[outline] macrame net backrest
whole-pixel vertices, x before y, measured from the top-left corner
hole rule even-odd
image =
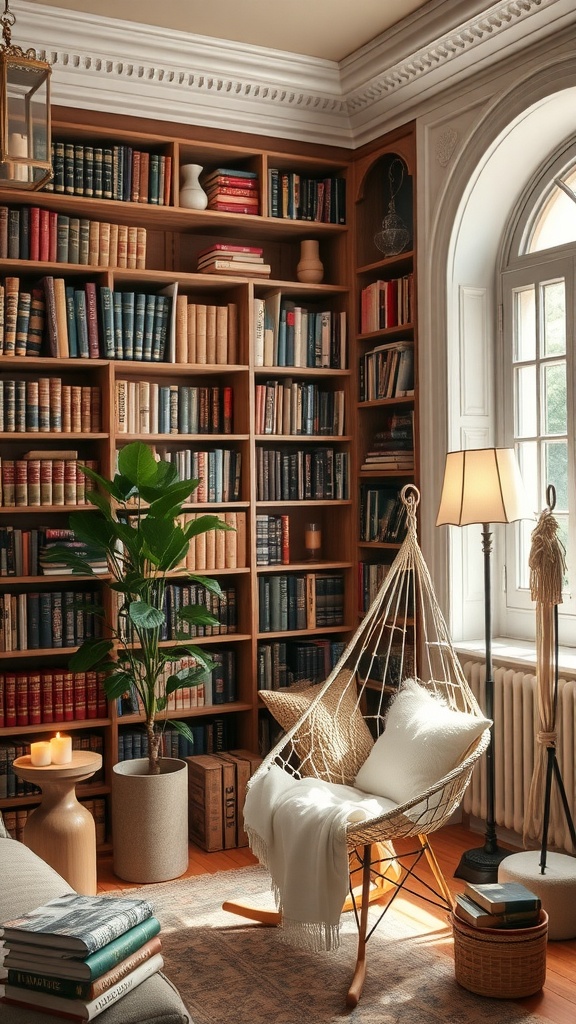
[[[257,774],[265,773],[273,763],[296,777],[312,777],[351,786],[373,743],[385,728],[386,711],[391,697],[405,679],[415,679],[443,698],[450,708],[482,717],[479,706],[466,681],[433,589],[431,579],[417,540],[416,511],[421,495],[412,484],[403,489],[401,496],[406,509],[406,536],[368,612],[325,682],[313,688],[295,686],[276,692],[273,713],[282,723],[282,709],[291,714],[301,706],[302,713],[265,758]],[[488,746],[490,731],[486,728],[466,752],[460,763],[427,791],[387,813],[347,827],[348,846],[380,842],[387,838],[425,834],[443,826],[461,801],[476,761]]]

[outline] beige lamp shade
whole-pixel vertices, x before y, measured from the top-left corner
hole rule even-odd
[[[507,523],[524,518],[532,518],[513,448],[488,448],[451,452],[447,454],[443,487],[436,525],[451,524],[459,526],[481,523]]]

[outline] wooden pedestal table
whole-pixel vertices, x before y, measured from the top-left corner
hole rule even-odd
[[[95,895],[97,891],[95,823],[92,814],[77,801],[75,790],[76,784],[87,780],[101,767],[102,759],[100,754],[82,751],[73,751],[71,762],[62,765],[56,764],[41,767],[33,766],[29,754],[14,760],[14,772],[24,780],[40,787],[42,791],[41,804],[29,814],[24,828],[23,837],[24,844],[51,866],[79,893],[85,895]]]

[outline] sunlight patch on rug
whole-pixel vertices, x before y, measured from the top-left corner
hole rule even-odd
[[[341,949],[330,953],[311,953],[286,945],[276,928],[266,928],[221,910],[223,900],[246,897],[272,908],[268,874],[261,866],[248,868],[142,887],[139,891],[153,902],[161,923],[165,972],[178,988],[195,1024],[331,1024],[345,1020],[359,1024],[542,1024],[542,1018],[525,1012],[513,1003],[479,997],[461,988],[454,979],[453,959],[445,953],[451,949],[451,929],[430,917],[432,932],[394,910],[388,913],[369,942],[367,979],[359,1006],[352,1011],[345,1009],[345,997],[355,967],[357,934],[353,914],[343,915]]]

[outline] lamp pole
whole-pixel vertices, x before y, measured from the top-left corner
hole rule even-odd
[[[495,807],[494,724],[490,729],[490,739],[486,754],[487,804],[487,817],[483,847],[464,852],[454,875],[474,883],[496,882],[498,878],[498,865],[510,853],[498,847],[495,824]],[[492,534],[489,523],[482,523],[482,547],[484,559],[485,646],[485,713],[490,720],[494,722],[494,686],[492,660],[491,566]]]

